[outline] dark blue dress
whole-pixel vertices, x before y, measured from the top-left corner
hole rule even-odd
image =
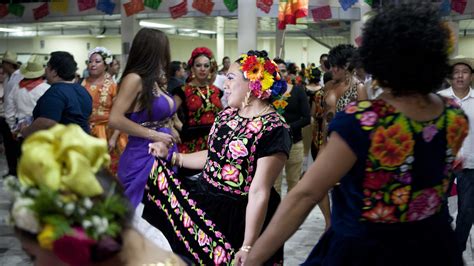
[[[303,265],[365,265],[463,265],[461,252],[456,245],[454,233],[448,221],[448,212],[445,204],[449,185],[452,181],[451,172],[456,153],[460,148],[468,129],[467,119],[463,112],[447,100],[444,112],[433,121],[419,122],[410,119],[382,100],[354,102],[348,105],[345,110],[338,113],[329,128],[329,132],[336,132],[341,136],[358,158],[355,164],[332,191],[333,208],[331,228],[324,234]]]

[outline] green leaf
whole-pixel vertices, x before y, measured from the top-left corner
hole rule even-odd
[[[388,192],[384,193],[384,202],[386,203],[390,203],[390,193],[386,193]]]
[[[248,139],[247,138],[243,138],[242,142],[246,145],[248,143]]]
[[[234,182],[230,181],[226,180],[228,181],[225,181],[225,183],[233,187],[237,187],[239,185]]]
[[[408,205],[406,204],[402,204],[404,205],[399,205],[399,207],[398,207],[400,211],[405,211],[407,209]]]

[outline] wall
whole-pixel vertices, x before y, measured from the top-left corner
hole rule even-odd
[[[464,37],[459,39],[459,55],[462,55],[468,57],[474,58],[474,36],[470,36],[472,37]]]

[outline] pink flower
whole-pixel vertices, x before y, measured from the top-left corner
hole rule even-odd
[[[215,265],[219,265],[223,263],[227,262],[226,253],[225,249],[220,246],[217,246],[214,250],[213,254],[214,256],[214,261]]]
[[[428,188],[421,191],[421,193],[417,196],[410,202],[408,211],[407,216],[407,221],[416,221],[424,219],[434,214],[438,210],[441,203],[441,198],[437,193],[436,189],[432,188]]]
[[[354,105],[350,106],[347,106],[345,110],[346,113],[348,114],[352,114],[358,111],[358,107]]]
[[[394,217],[395,206],[389,206],[385,205],[381,202],[378,202],[376,206],[373,208],[369,210],[362,213],[362,216],[366,218],[368,220],[374,222],[383,222],[387,223],[396,222],[397,220],[395,216]]]
[[[236,159],[239,157],[243,157],[247,155],[248,155],[248,151],[244,144],[241,140],[237,140],[235,141],[231,141],[229,145],[229,148],[232,154],[232,156],[235,160]]]
[[[63,261],[70,265],[76,266],[83,265],[88,265],[91,263],[90,260],[91,255],[90,250],[91,246],[97,242],[86,235],[82,228],[75,227],[71,234],[64,235],[60,238],[53,242],[53,251],[55,255]]]
[[[218,231],[217,232],[216,230],[215,235],[217,238],[221,238],[222,237],[222,233]]]
[[[193,222],[187,213],[188,212],[184,212],[183,215],[183,225],[187,228],[193,226],[194,223]]]
[[[263,125],[263,123],[259,118],[258,120],[254,120],[247,124],[247,128],[250,132],[257,133],[260,131]]]
[[[188,202],[190,206],[195,206],[196,204],[197,203],[193,200],[191,199],[190,198]]]
[[[168,182],[167,182],[165,174],[162,171],[158,176],[158,186],[160,191],[162,191],[168,188]]]
[[[235,183],[236,183],[240,180],[238,178],[240,173],[240,172],[237,168],[232,165],[228,164],[226,164],[222,169],[222,176],[224,180],[231,181]]]
[[[200,246],[203,246],[208,244],[209,243],[209,239],[207,235],[200,229],[199,228],[198,235],[198,242]]]
[[[426,126],[423,130],[423,138],[425,141],[426,142],[430,142],[438,132],[436,125],[428,125],[430,126]]]
[[[227,124],[230,128],[234,130],[238,125],[238,122],[236,120],[232,120],[227,123]]]
[[[201,216],[202,214],[203,216],[203,211],[201,209],[197,209],[196,211],[197,215]]]
[[[249,186],[245,186],[244,189],[245,192],[249,192],[250,188]]]
[[[374,112],[370,111],[363,113],[361,119],[361,124],[365,126],[373,126],[377,120],[378,119],[378,115]],[[346,111],[347,113],[347,110]]]

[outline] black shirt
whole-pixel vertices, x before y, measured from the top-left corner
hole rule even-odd
[[[291,130],[293,143],[296,143],[302,140],[302,128],[310,124],[310,109],[307,96],[305,91],[303,87],[299,86],[294,86],[291,92],[290,91],[290,96],[286,100],[288,103],[283,114],[283,115]]]

